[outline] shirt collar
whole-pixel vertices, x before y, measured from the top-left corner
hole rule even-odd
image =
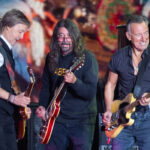
[[[128,47],[128,54],[131,58],[132,56],[132,48],[130,44]]]
[[[11,51],[12,47],[10,43],[9,43],[3,35],[0,35],[0,36],[7,45]]]
[[[150,55],[150,45],[148,45],[147,49],[144,50],[143,55]]]
[[[142,55],[142,57],[143,59],[145,55],[150,55],[150,44],[144,51]],[[132,56],[132,47],[133,46],[129,45],[128,50],[128,54],[131,58]]]

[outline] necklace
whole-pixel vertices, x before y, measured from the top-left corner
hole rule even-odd
[[[137,65],[135,68],[134,66],[135,71],[138,72],[139,68]]]
[[[134,59],[133,61],[133,67],[135,72],[137,73],[139,69],[138,65],[135,64]]]
[[[132,55],[132,59],[133,67],[136,75],[138,73],[139,69],[138,65],[141,60],[141,56],[140,58],[136,57],[136,56],[133,52]]]

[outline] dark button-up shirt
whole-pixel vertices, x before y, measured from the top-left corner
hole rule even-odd
[[[131,46],[127,46],[115,52],[115,54],[113,55],[111,60],[109,64],[109,69],[113,72],[117,74],[118,74],[118,96],[119,96],[118,98],[122,99],[127,95],[132,92],[133,92],[134,87],[136,82],[137,77],[138,76],[134,75],[134,70],[132,62],[132,48]],[[146,92],[150,92],[150,61],[149,59],[145,70],[143,74],[143,79],[142,79],[140,95],[141,95]],[[147,54],[148,58],[150,55],[150,50],[149,48],[145,50],[142,56],[142,60]],[[141,64],[140,62],[139,66]]]

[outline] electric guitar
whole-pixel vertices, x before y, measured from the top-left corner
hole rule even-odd
[[[53,129],[55,121],[59,114],[60,110],[60,104],[65,95],[66,92],[65,87],[66,89],[65,84],[66,86],[64,79],[56,91],[55,89],[54,96],[51,101],[46,110],[46,116],[45,114],[46,119],[44,120],[42,120],[42,126],[41,126],[39,135],[40,137],[40,143],[43,144],[47,144],[51,136]],[[84,54],[82,57],[77,58],[73,64],[70,68],[69,71],[71,72],[72,70],[72,72],[76,70],[77,70],[83,66],[85,58]]]
[[[19,140],[23,139],[23,138],[25,134],[26,121],[29,117],[27,114],[27,112],[26,107],[19,107],[18,110],[16,118],[15,116],[16,124],[17,128],[16,126],[17,134],[17,140]],[[30,97],[35,81],[35,77],[32,69],[28,66],[27,69],[28,73],[30,77],[30,82],[26,90],[24,95],[28,97]]]
[[[136,106],[138,106],[140,104],[138,99],[137,101],[136,99],[133,95],[132,93],[129,93],[124,99],[120,101],[121,100],[117,100],[113,101],[112,106],[112,114],[111,121],[110,125],[105,127],[105,135],[110,138],[114,138],[117,137],[122,130],[125,126],[130,126],[134,123],[134,119],[131,118],[132,113],[136,110]],[[145,96],[148,98],[150,97],[150,93],[149,93]]]

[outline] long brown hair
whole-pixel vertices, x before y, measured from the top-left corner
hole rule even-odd
[[[78,28],[74,22],[69,19],[63,19],[59,21],[56,26],[54,30],[53,35],[51,39],[50,47],[49,60],[49,67],[50,71],[54,71],[58,64],[58,60],[60,55],[60,49],[58,45],[58,38],[57,40],[58,31],[60,27],[64,27],[68,30],[70,35],[73,40],[73,50],[74,54],[76,57],[80,57],[84,53],[85,47],[84,43],[83,38]]]

